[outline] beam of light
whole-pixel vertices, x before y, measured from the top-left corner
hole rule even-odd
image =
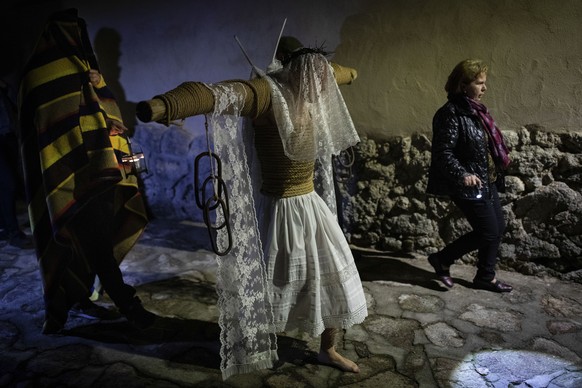
[[[467,355],[448,377],[448,386],[459,388],[496,387],[535,388],[582,387],[582,363],[578,356],[576,361],[572,361],[553,355],[523,350],[488,350]]]

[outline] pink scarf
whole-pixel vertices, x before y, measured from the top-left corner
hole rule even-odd
[[[487,131],[489,140],[489,148],[496,163],[504,169],[506,169],[510,163],[509,152],[510,152],[504,141],[502,133],[496,125],[493,118],[486,107],[481,103],[468,97],[467,99],[471,107],[473,108],[483,123],[486,131]]]

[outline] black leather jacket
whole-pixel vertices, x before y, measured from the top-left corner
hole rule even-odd
[[[463,95],[450,96],[448,102],[437,111],[433,119],[433,133],[431,163],[427,188],[427,193],[439,196],[447,196],[464,199],[477,199],[479,193],[477,187],[468,187],[463,184],[463,178],[467,175],[476,174],[484,184],[480,191],[483,199],[490,198],[488,163],[488,142],[487,135],[479,119]],[[502,173],[498,171],[496,185],[499,191],[504,192],[504,178]]]

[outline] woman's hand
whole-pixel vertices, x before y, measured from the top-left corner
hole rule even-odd
[[[94,87],[97,87],[99,84],[101,80],[101,74],[96,70],[93,69],[89,70],[89,79],[91,83]]]
[[[482,186],[482,182],[477,175],[467,175],[463,177],[464,181],[465,182],[463,182],[465,186],[476,186],[479,188],[483,187]]]

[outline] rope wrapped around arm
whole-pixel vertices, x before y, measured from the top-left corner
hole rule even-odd
[[[214,105],[214,98],[210,89],[203,82],[185,82],[175,88],[150,100],[138,102],[136,109],[136,115],[143,122],[150,122],[155,121],[168,125],[172,121],[212,112]],[[246,91],[246,97],[241,115],[255,118],[265,113],[269,108],[271,101],[270,87],[266,80],[259,78],[249,80],[235,80],[223,81],[219,83],[242,83]],[[351,83],[357,76],[357,70],[331,63],[336,81],[339,85]]]
[[[163,94],[155,96],[152,100],[139,102],[136,109],[137,117],[144,122],[158,121],[168,125],[171,121],[212,112],[214,105],[214,97],[211,91],[204,83],[198,82],[185,82],[177,87]],[[270,89],[267,81],[257,78],[249,81],[245,80],[232,80],[219,82],[222,84],[235,83],[241,83],[246,90],[246,97],[241,115],[246,116],[256,117],[266,112],[270,104]]]

